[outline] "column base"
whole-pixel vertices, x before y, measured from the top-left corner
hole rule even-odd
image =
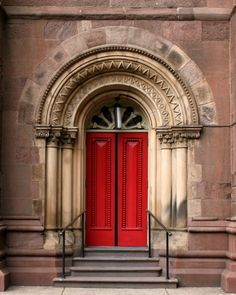
[[[224,270],[221,277],[221,285],[222,289],[226,292],[236,292],[236,262],[230,261],[228,261],[226,267],[228,268]]]
[[[0,292],[2,292],[6,290],[9,286],[10,282],[10,273],[8,271],[4,270],[0,270]]]
[[[53,231],[46,231],[45,236],[45,238],[44,249],[49,250],[51,250],[58,249],[59,245],[59,236],[57,232]]]

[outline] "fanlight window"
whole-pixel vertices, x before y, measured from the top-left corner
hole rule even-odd
[[[136,129],[146,129],[146,125],[144,121],[143,116],[136,110],[132,107],[130,106],[124,107],[119,104],[118,99],[117,101],[112,107],[104,106],[101,109],[99,113],[93,116],[89,125],[89,129],[106,129],[110,130],[115,129],[125,129],[129,130]]]

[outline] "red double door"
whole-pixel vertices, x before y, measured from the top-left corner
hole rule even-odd
[[[146,216],[147,200],[147,146],[148,138],[147,133],[128,133],[87,132],[86,181],[86,246],[146,246],[147,242],[147,220]]]

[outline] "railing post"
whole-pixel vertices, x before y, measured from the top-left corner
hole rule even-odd
[[[149,258],[153,257],[152,256],[152,252],[151,249],[152,245],[151,236],[151,216],[149,212],[148,213],[148,229],[149,243],[149,250],[148,248],[149,252]]]
[[[62,237],[62,277],[64,280],[65,276],[65,232],[64,229],[61,233]]]
[[[169,280],[169,233],[170,232],[166,231],[166,279]]]

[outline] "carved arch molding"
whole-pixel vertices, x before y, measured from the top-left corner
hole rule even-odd
[[[149,174],[149,206],[162,220],[168,226],[184,228],[186,224],[187,208],[187,157],[188,141],[199,138],[201,129],[197,105],[192,91],[178,73],[165,60],[142,49],[126,46],[106,46],[90,50],[73,59],[62,68],[51,81],[44,93],[38,109],[35,127],[36,137],[40,140],[45,140],[46,186],[46,192],[45,225],[48,230],[48,237],[47,241],[49,248],[54,239],[49,231],[69,223],[83,207],[84,187],[84,139],[85,122],[95,107],[113,95],[121,94],[134,103],[139,106],[149,120],[150,161]],[[75,169],[75,162],[79,159],[80,162]],[[160,165],[155,164],[161,158]],[[173,173],[179,166],[178,173]],[[60,177],[62,183],[57,183]],[[78,202],[78,195],[82,196]]]

